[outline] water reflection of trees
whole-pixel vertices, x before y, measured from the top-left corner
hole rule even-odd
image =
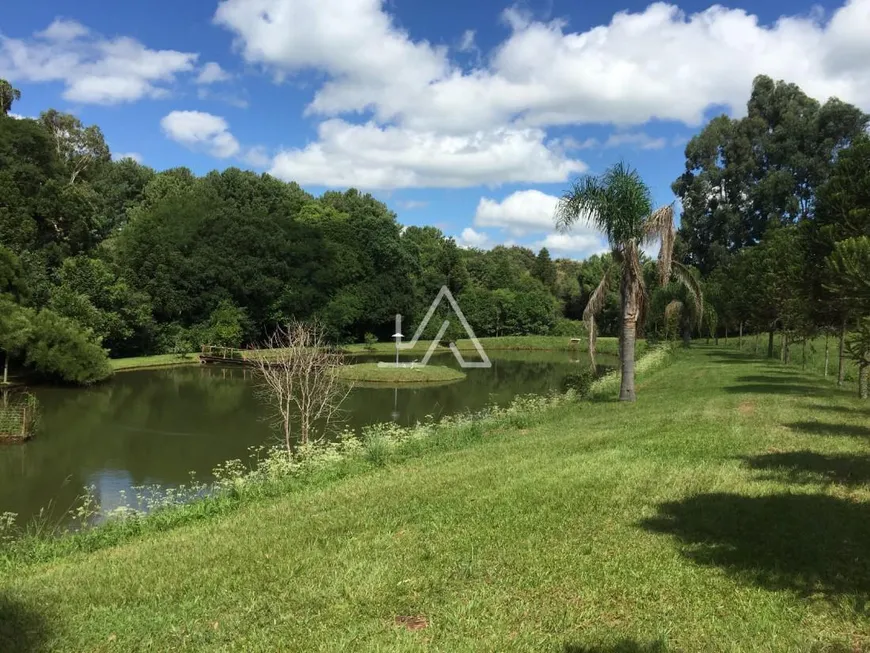
[[[184,483],[193,469],[205,475],[216,465],[230,458],[247,456],[247,447],[265,442],[269,436],[268,426],[260,419],[262,413],[254,396],[249,371],[191,367],[120,374],[110,383],[84,390],[44,388],[37,391],[43,410],[42,428],[33,441],[24,446],[6,448],[0,452],[0,510],[27,513],[53,502],[61,510],[72,504],[83,488],[105,470],[122,470],[129,475],[131,485]]]

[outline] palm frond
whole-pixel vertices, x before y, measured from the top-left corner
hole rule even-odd
[[[584,221],[602,231],[613,249],[630,241],[639,241],[644,237],[643,225],[651,210],[651,191],[637,172],[623,163],[609,167],[601,176],[587,175],[575,181],[570,189],[566,191],[556,207],[555,216],[556,226],[563,232],[579,221]]]
[[[601,280],[596,288],[591,295],[583,314],[583,320],[586,324],[588,331],[588,342],[590,362],[593,370],[597,370],[595,357],[596,353],[596,341],[597,339],[595,318],[603,309],[606,303],[606,296],[615,265],[614,263],[605,270]]]
[[[678,300],[673,300],[664,308],[664,315],[666,320],[669,321],[676,315],[679,315],[683,309],[683,303]]]
[[[674,261],[672,264],[672,273],[676,280],[684,286],[688,292],[694,304],[695,312],[698,317],[698,325],[699,331],[702,325],[704,310],[703,294],[700,282],[692,273],[690,269],[681,263]]]
[[[637,324],[643,326],[650,301],[644,279],[639,246],[636,241],[629,241],[624,247],[622,253],[623,263],[623,281],[636,300],[637,310]]]
[[[665,285],[670,280],[674,246],[676,238],[676,230],[674,224],[674,203],[661,207],[652,213],[647,219],[644,226],[644,236],[643,240],[645,244],[651,244],[659,239],[661,243],[658,260],[659,274],[661,285]]]
[[[563,233],[569,230],[572,225],[582,220],[599,228],[599,218],[606,213],[606,206],[607,202],[606,189],[596,176],[587,175],[575,181],[570,189],[565,192],[557,205],[555,213],[555,221],[557,229]]]

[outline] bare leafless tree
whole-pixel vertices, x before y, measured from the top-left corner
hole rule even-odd
[[[351,384],[340,379],[337,372],[344,363],[344,355],[329,346],[319,325],[294,322],[283,328],[279,328],[257,349],[246,354],[246,358],[254,364],[259,376],[261,394],[275,410],[276,424],[281,431],[286,449],[291,453],[295,435],[298,444],[307,444],[316,434],[316,428],[324,433],[339,415],[341,406],[351,390]]]

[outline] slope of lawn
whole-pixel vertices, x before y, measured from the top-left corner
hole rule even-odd
[[[461,450],[432,453],[242,509],[230,515],[135,540],[118,547],[10,570],[0,580],[0,650],[5,651],[530,651],[870,651],[870,407],[815,376],[722,349],[698,346],[640,382],[636,406],[610,402],[583,404],[493,432]]]

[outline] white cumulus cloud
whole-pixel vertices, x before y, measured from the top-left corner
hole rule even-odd
[[[125,159],[131,159],[138,163],[142,163],[143,157],[140,153],[134,152],[126,152],[124,153],[112,153],[112,160],[119,161]]]
[[[226,81],[231,79],[231,75],[227,72],[216,62],[208,62],[201,68],[196,80],[197,84],[207,85]]]
[[[600,254],[609,251],[605,240],[602,235],[594,232],[586,232],[582,233],[556,233],[548,234],[545,238],[532,243],[531,248],[536,249],[547,248],[551,253],[555,253],[559,257],[563,257],[575,259],[584,259],[596,254]]]
[[[483,232],[479,232],[468,226],[462,231],[460,236],[456,240],[458,245],[463,248],[469,248],[486,249],[492,246],[492,242],[489,236]]]
[[[530,232],[550,231],[554,229],[554,214],[559,198],[536,190],[516,191],[500,201],[485,197],[481,198],[478,204],[474,218],[474,226],[487,227],[496,227],[507,230],[513,235],[520,236]]]
[[[230,131],[227,121],[222,117],[199,111],[172,111],[161,120],[161,126],[165,134],[171,139],[193,149],[203,149],[218,158],[226,158],[231,157],[239,153],[241,149],[240,144]]]
[[[467,53],[477,51],[472,29],[464,32],[451,48],[416,38],[397,23],[384,0],[221,0],[213,21],[231,32],[244,61],[268,69],[278,81],[308,70],[321,75],[305,113],[322,118],[317,140],[306,147],[281,151],[272,164],[273,173],[305,183],[389,188],[562,181],[585,166],[567,156],[568,139],[546,139],[547,127],[607,123],[620,128],[602,143],[590,138],[574,146],[658,149],[674,144],[674,140],[627,128],[665,119],[696,127],[712,106],[725,106],[735,114],[743,113],[753,78],[760,73],[794,82],[820,101],[834,95],[870,111],[870,16],[870,0],[848,0],[830,13],[787,16],[766,24],[748,10],[715,5],[692,14],[666,2],[655,2],[641,10],[616,12],[607,23],[576,31],[563,19],[542,21],[513,8],[501,16],[511,31],[501,43],[469,66]],[[351,115],[366,114],[366,124],[351,124]],[[525,164],[515,158],[521,151],[531,155]],[[465,64],[450,59],[459,52]],[[508,158],[492,154],[508,149]]]
[[[413,38],[395,24],[381,0],[225,0],[219,6],[214,20],[233,32],[245,59],[285,74],[310,69],[326,72],[328,79],[317,92],[308,110],[328,117],[371,108],[379,121],[394,120],[414,129],[462,131],[490,128],[517,120],[534,125],[591,123],[642,124],[654,118],[699,124],[706,109],[715,103],[742,112],[754,76],[761,72],[798,83],[810,94],[822,99],[835,95],[870,109],[870,68],[862,64],[870,55],[870,0],[849,0],[825,21],[821,15],[785,16],[768,25],[749,12],[716,5],[696,13],[686,13],[673,4],[655,2],[642,11],[616,13],[608,24],[571,32],[565,20],[535,21],[511,9],[504,15],[512,31],[481,67],[466,72],[450,61],[447,50]],[[465,35],[459,45],[469,45]]]
[[[446,135],[433,132],[420,132],[393,126],[381,127],[373,123],[357,125],[338,119],[322,122],[318,129],[318,140],[304,148],[283,151],[275,157],[271,171],[274,176],[299,183],[342,187],[353,186],[369,189],[389,189],[413,187],[467,187],[479,185],[494,185],[510,181],[540,183],[561,181],[571,174],[584,171],[586,167],[582,162],[557,155],[546,147],[544,131],[534,129],[503,128],[460,135]]]
[[[555,211],[559,201],[558,197],[532,189],[514,192],[500,201],[482,196],[479,202],[474,217],[474,226],[500,230],[509,236],[518,238],[531,236],[537,238],[528,245],[534,249],[548,248],[560,256],[567,256],[573,258],[583,258],[606,250],[606,243],[603,235],[583,220],[579,220],[568,233],[557,233],[555,226]]]
[[[178,75],[193,70],[198,54],[172,50],[152,50],[132,38],[124,37],[108,39],[96,34],[78,22],[57,18],[49,27],[26,39],[17,39],[0,35],[0,77],[30,82],[61,82],[66,86],[62,97],[73,102],[108,105],[134,101],[147,97],[163,97]]]

